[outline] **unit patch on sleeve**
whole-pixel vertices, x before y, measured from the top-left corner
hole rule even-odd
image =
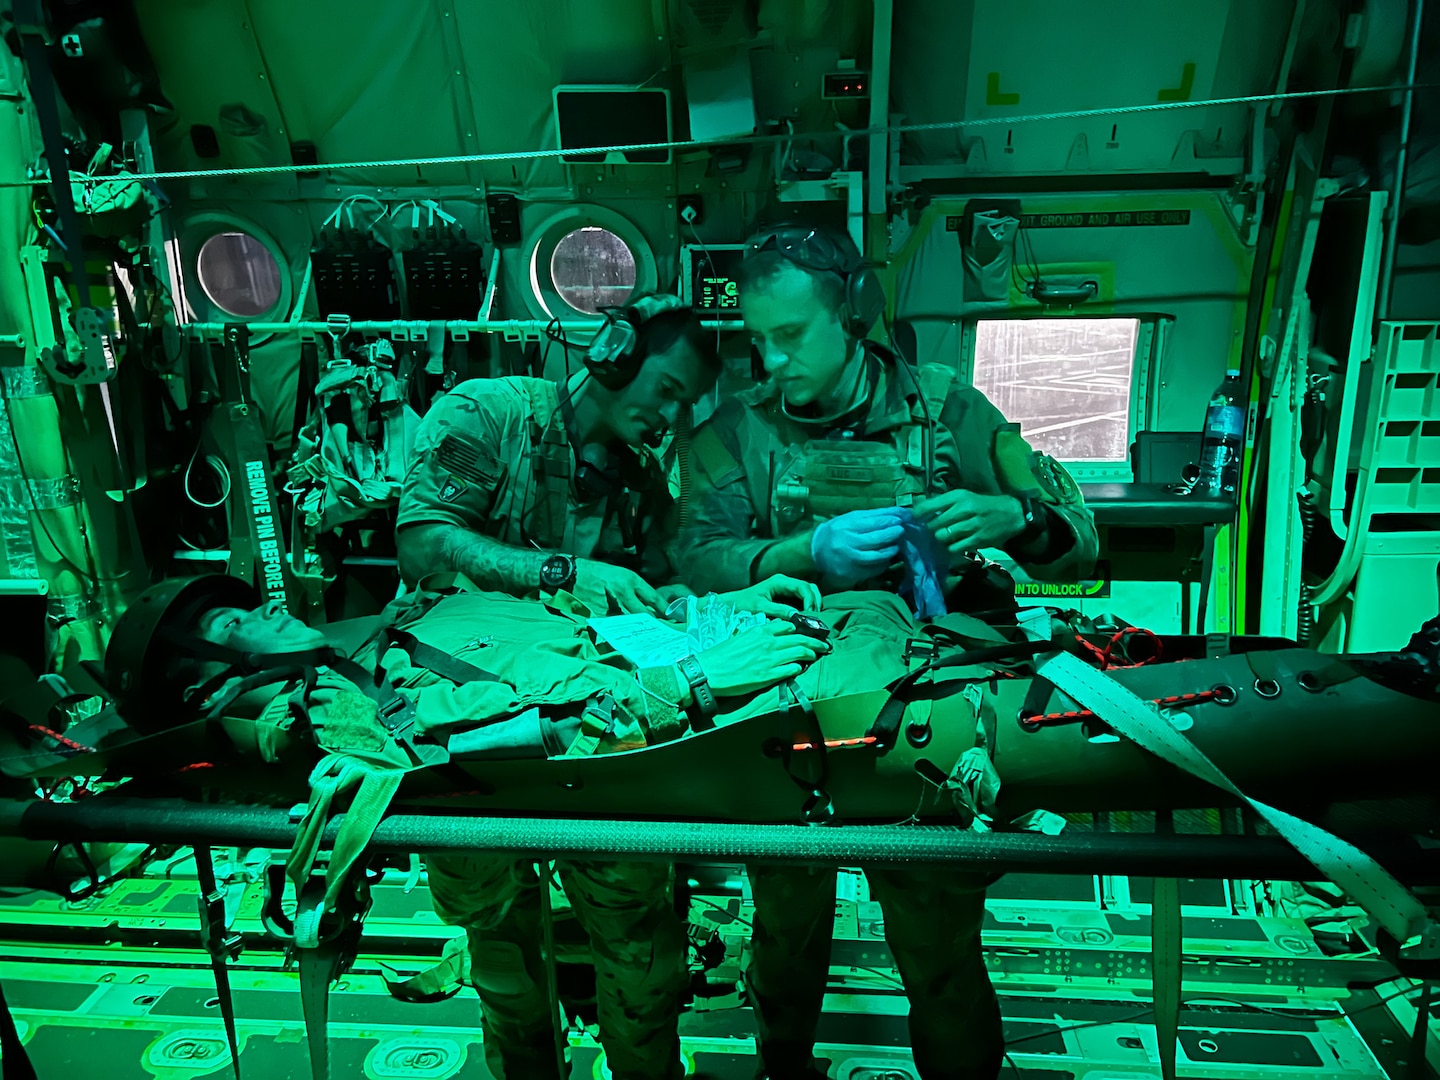
[[[462,495],[468,488],[468,483],[452,475],[447,476],[438,494],[439,501],[446,503],[452,503]]]
[[[1079,486],[1063,465],[1048,455],[1038,454],[1036,461],[1036,472],[1042,487],[1062,505],[1074,505],[1083,501]]]

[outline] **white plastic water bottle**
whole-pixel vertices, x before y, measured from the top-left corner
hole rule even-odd
[[[1213,497],[1236,497],[1246,424],[1246,407],[1241,395],[1238,369],[1229,369],[1211,399],[1207,410],[1200,455],[1199,474],[1195,489],[1196,493]]]

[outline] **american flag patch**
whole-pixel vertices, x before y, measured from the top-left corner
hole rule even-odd
[[[453,476],[487,487],[495,481],[497,470],[495,461],[472,445],[453,436],[445,436],[436,451],[436,462]]]

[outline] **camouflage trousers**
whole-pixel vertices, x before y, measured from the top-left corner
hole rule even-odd
[[[983,962],[980,937],[987,877],[929,870],[867,870],[872,897],[882,906],[886,940],[901,975],[910,1004],[909,1032],[916,1068],[922,1080],[996,1080],[1003,1061],[1000,1009]],[[808,1076],[828,978],[835,907],[836,871],[827,867],[749,866],[748,871],[755,905],[751,956],[746,979],[757,1027],[757,1046],[764,1072],[774,1080]]]
[[[600,1038],[615,1080],[678,1080],[682,1075],[678,1030],[680,996],[687,979],[686,938],[671,897],[671,867],[662,864],[576,861],[560,861],[556,866],[575,915],[590,937],[597,978],[597,1004]],[[433,907],[444,922],[466,928],[472,980],[481,1000],[486,1063],[497,1080],[558,1080],[553,1025],[557,1004],[550,999],[542,948],[542,884],[532,864],[497,855],[425,855]]]

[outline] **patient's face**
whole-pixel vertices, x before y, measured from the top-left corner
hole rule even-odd
[[[322,633],[288,614],[278,600],[249,611],[236,608],[217,608],[201,617],[196,634],[206,641],[248,653],[276,653],[297,651],[322,646],[326,642]]]

